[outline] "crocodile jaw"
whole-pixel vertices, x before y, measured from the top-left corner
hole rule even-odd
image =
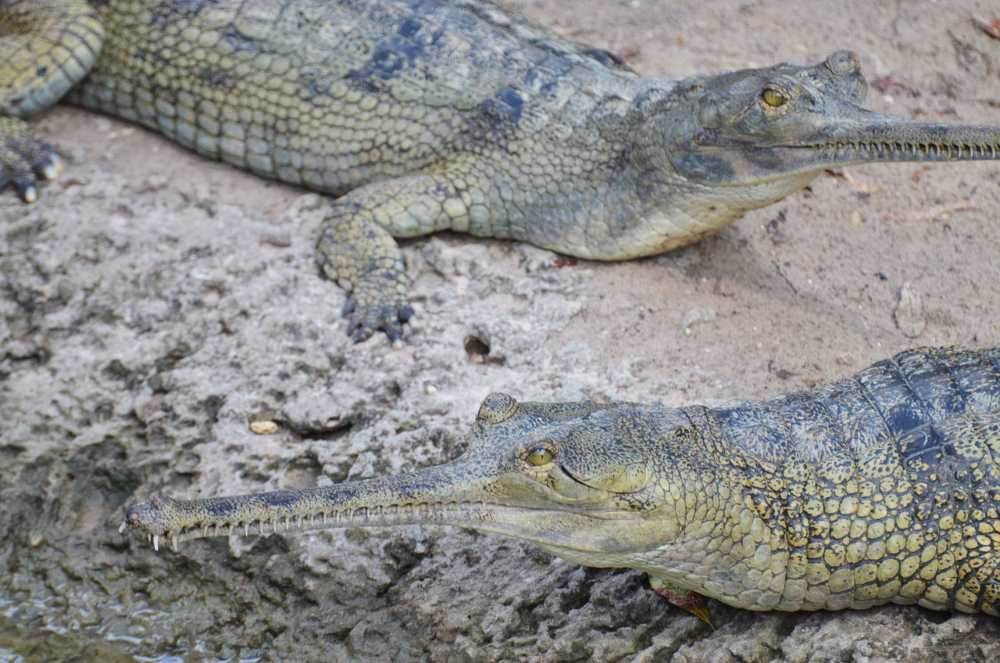
[[[130,529],[144,534],[158,551],[161,541],[176,550],[180,542],[205,537],[352,527],[380,527],[413,524],[458,526],[505,535],[574,552],[591,560],[591,564],[599,567],[605,554],[614,554],[629,538],[620,536],[626,523],[642,519],[637,514],[605,501],[599,490],[585,497],[568,499],[516,475],[484,472],[483,464],[462,458],[447,464],[392,477],[347,482],[325,487],[186,501],[157,496],[129,507],[119,531]]]
[[[870,118],[866,121],[834,123],[797,144],[775,146],[768,151],[792,172],[875,162],[940,162],[997,160],[1000,156],[1000,127],[913,122],[864,112]]]
[[[799,181],[805,176],[813,177],[828,168],[879,162],[931,162],[984,161],[1000,159],[1000,127],[980,125],[968,126],[913,122],[879,115],[858,109],[868,121],[836,121],[799,139],[767,144],[730,143],[720,138],[700,137],[704,144],[691,146],[685,154],[675,159],[675,166],[691,180],[719,188],[751,188],[765,184],[788,181],[788,188],[801,188]]]

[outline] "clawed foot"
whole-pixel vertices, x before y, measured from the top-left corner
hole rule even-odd
[[[383,330],[391,342],[399,341],[403,335],[403,325],[413,317],[415,311],[406,301],[405,297],[399,297],[393,291],[377,293],[363,290],[349,294],[343,308],[343,314],[348,320],[347,333],[356,344],[370,338],[377,330]]]
[[[342,314],[348,319],[347,333],[356,344],[365,340],[382,329],[392,343],[399,341],[403,335],[403,326],[415,313],[408,303],[409,281],[399,249],[390,233],[375,221],[374,217],[362,204],[345,199],[335,202],[321,232],[317,246],[318,262],[324,273],[349,292]]]
[[[48,144],[35,138],[28,128],[26,123],[16,118],[0,117],[0,193],[11,185],[24,202],[31,203],[38,199],[37,182],[42,181],[50,181],[56,178],[60,170],[60,162],[53,148]]]

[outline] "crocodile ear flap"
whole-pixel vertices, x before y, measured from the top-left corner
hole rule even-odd
[[[518,403],[513,397],[507,394],[496,392],[488,395],[482,403],[477,414],[477,422],[481,422],[487,424],[498,424],[510,418],[516,414],[518,410]]]

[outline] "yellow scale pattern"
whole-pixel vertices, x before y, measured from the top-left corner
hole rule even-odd
[[[708,580],[700,590],[734,605],[752,609],[798,610],[864,608],[889,602],[1000,615],[1000,466],[1000,414],[971,414],[946,421],[936,429],[945,444],[954,445],[958,470],[949,476],[946,462],[933,467],[920,460],[901,464],[894,443],[872,452],[846,472],[838,465],[826,469],[792,461],[779,468],[751,455],[742,456],[729,448],[719,464],[727,469],[723,483],[738,486],[744,502],[725,506],[734,492],[727,490],[713,500],[699,501],[699,490],[690,491],[688,522],[713,524],[707,537],[695,546],[741,559],[732,575],[740,580],[727,584]],[[718,493],[718,483],[704,486],[704,494]],[[693,485],[704,484],[705,477],[690,476]]]

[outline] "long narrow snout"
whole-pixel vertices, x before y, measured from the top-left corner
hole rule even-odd
[[[341,483],[333,486],[186,501],[159,496],[129,507],[119,531],[136,530],[146,535],[158,551],[161,541],[168,541],[175,551],[181,541],[206,537],[331,528],[395,526],[410,524],[450,525],[504,534],[561,550],[605,551],[621,547],[619,522],[631,516],[615,504],[604,502],[604,491],[586,491],[592,495],[568,497],[556,494],[552,489],[517,474],[498,473],[466,457],[454,462],[396,476]]]
[[[128,528],[144,532],[158,550],[161,539],[169,541],[175,550],[180,541],[210,536],[222,536],[236,533],[245,534],[294,529],[301,530],[327,527],[382,526],[409,524],[448,524],[473,527],[489,519],[495,508],[482,488],[483,482],[473,464],[457,462],[391,477],[346,482],[331,486],[299,490],[282,490],[257,494],[186,501],[157,496],[128,508],[121,530]]]
[[[823,160],[835,165],[844,165],[871,162],[916,162],[994,160],[1000,158],[1000,127],[981,125],[954,125],[904,120],[865,111],[860,119],[835,121],[799,146],[791,148],[819,151]]]

